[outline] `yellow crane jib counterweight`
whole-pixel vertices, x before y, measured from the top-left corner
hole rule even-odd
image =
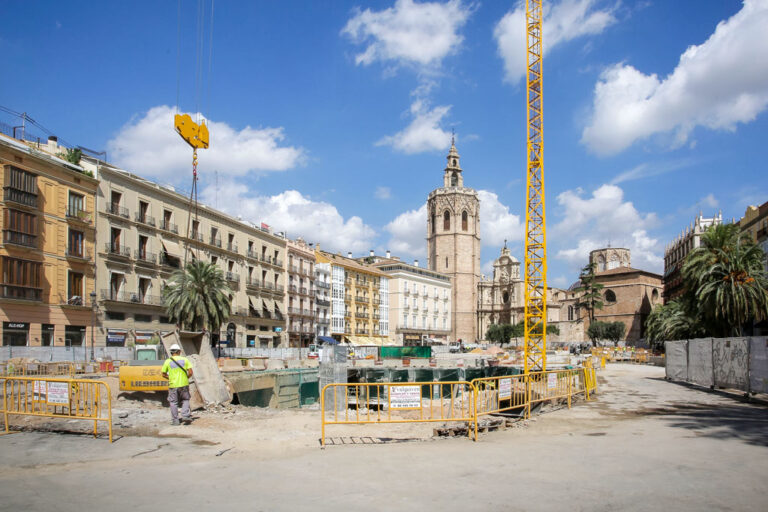
[[[189,114],[176,114],[174,118],[175,131],[194,149],[207,149],[209,146],[209,132],[205,122],[198,124],[194,122]]]

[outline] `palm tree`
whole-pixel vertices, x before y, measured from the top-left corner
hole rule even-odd
[[[731,224],[711,227],[701,237],[702,245],[690,252],[683,266],[683,277],[689,289],[694,291],[700,317],[708,320],[711,334],[723,336],[734,335],[742,335],[744,325],[752,321],[768,317],[768,275],[764,267],[764,251],[745,233],[740,233],[738,225]]]
[[[162,292],[163,302],[169,316],[181,327],[191,330],[198,330],[205,328],[212,332],[217,331],[221,325],[229,316],[231,312],[231,297],[232,291],[225,279],[222,271],[213,264],[196,260],[188,263],[185,267],[174,272]]]
[[[684,300],[677,300],[664,305],[657,305],[651,312],[646,321],[646,336],[650,343],[659,344],[665,341],[694,338],[707,334],[695,313],[691,311],[690,305]]]

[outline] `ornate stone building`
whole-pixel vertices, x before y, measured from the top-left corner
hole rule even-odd
[[[682,281],[682,266],[685,258],[690,251],[700,246],[700,238],[702,233],[711,226],[722,224],[722,212],[710,218],[706,218],[700,213],[690,225],[671,243],[666,246],[664,258],[663,291],[663,299],[665,304],[683,295],[685,288]]]
[[[477,329],[477,287],[480,280],[480,236],[479,203],[477,192],[471,188],[464,187],[460,157],[452,140],[444,175],[443,187],[436,189],[429,194],[427,205],[428,216],[427,231],[428,266],[430,270],[436,271],[450,276],[452,281],[451,314],[452,323],[451,330],[452,341],[459,339],[471,342],[480,338]]]

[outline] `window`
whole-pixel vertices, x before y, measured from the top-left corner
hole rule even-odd
[[[54,325],[50,324],[42,324],[42,328],[41,345],[44,346],[52,346],[54,339]]]
[[[37,239],[36,235],[37,229],[37,223],[36,216],[22,211],[11,209],[6,209],[4,213],[4,219],[3,242],[32,247],[36,247],[37,243]]]
[[[172,211],[168,210],[164,210],[163,215],[163,223],[162,228],[165,230],[170,231],[171,229],[172,215]]]
[[[431,222],[430,221],[431,231],[433,233],[435,233],[436,229],[436,218],[434,210],[433,212],[432,210],[430,218]]]
[[[120,246],[121,230],[118,228],[111,228],[111,235],[110,239],[111,241],[110,252],[120,252]]]
[[[143,223],[147,223],[148,217],[149,203],[145,201],[139,201],[139,210],[137,214],[137,221]]]
[[[147,278],[139,277],[139,283],[138,290],[140,302],[145,303],[149,303],[149,295],[151,288],[151,279]]]
[[[108,320],[125,320],[125,313],[121,312],[107,311],[105,313],[105,318]]]
[[[445,258],[445,268],[448,269],[449,265],[449,261],[447,255]]]
[[[5,179],[5,192],[4,196],[5,200],[12,201],[32,207],[37,207],[37,184],[36,180],[37,176],[13,166],[6,166]]]
[[[72,304],[83,305],[83,292],[84,274],[77,272],[69,271],[68,276],[68,303]]]
[[[42,267],[42,263],[13,258],[2,257],[2,297],[32,300],[40,300],[42,293],[41,275]]]
[[[134,317],[135,322],[149,323],[152,322],[152,315],[140,314],[135,314]]]
[[[604,293],[605,300],[606,302],[611,303],[615,303],[616,301],[616,297],[615,293],[611,290],[606,290],[605,295]]]
[[[443,227],[444,231],[446,231],[450,230],[450,213],[447,209],[444,213],[443,218]]]
[[[198,220],[193,220],[192,223],[192,229],[191,238],[194,239],[199,240],[200,236],[199,232],[200,224]]]
[[[71,229],[69,230],[68,247],[68,255],[82,258],[84,254],[84,233],[77,230]]]
[[[568,320],[570,321],[574,320],[574,307],[569,305],[568,308]]]
[[[147,253],[148,237],[143,235],[139,235],[139,239],[138,244],[139,244],[138,253],[138,259],[145,260],[147,259]]]
[[[468,215],[467,211],[463,211],[462,214],[462,230],[467,232],[468,228]]]
[[[69,195],[67,215],[71,217],[80,217],[80,212],[84,211],[84,196],[69,191]]]

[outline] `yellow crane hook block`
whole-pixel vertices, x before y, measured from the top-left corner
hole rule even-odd
[[[206,149],[209,145],[209,130],[204,122],[199,125],[193,121],[189,114],[176,114],[174,118],[175,129],[186,142],[195,149],[199,148]]]

